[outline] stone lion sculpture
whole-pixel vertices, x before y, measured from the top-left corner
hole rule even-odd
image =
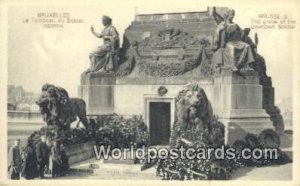
[[[171,138],[171,145],[175,145],[179,140],[191,145],[196,142],[202,143],[206,145],[211,145],[213,144],[218,145],[224,143],[224,126],[214,117],[212,107],[208,99],[204,90],[196,83],[192,83],[187,85],[184,90],[180,91],[176,99],[176,116]]]
[[[193,89],[188,89],[181,91],[177,97],[176,104],[176,115],[178,122],[184,124],[185,129],[186,128],[197,127],[207,128],[209,127],[205,121],[207,121],[212,115],[212,110],[211,106],[203,89],[199,87],[197,87]]]
[[[42,89],[42,94],[36,102],[37,105],[39,105],[41,114],[43,115],[43,120],[49,125],[56,125],[63,129],[69,129],[72,122],[76,121],[77,116],[80,122],[85,126],[85,128],[89,130],[89,125],[88,121],[86,117],[86,104],[84,100],[79,98],[69,98],[66,90],[62,88],[51,85],[45,84]]]

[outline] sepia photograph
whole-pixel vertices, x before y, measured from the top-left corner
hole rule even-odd
[[[27,185],[42,180],[44,185],[59,180],[85,181],[92,180],[98,185],[105,181],[146,181],[150,184],[177,180],[181,184],[195,184],[219,180],[230,183],[234,181],[257,181],[262,185],[281,182],[285,185],[299,185],[299,132],[297,122],[297,106],[299,78],[297,73],[299,69],[299,15],[296,1],[256,1],[245,3],[240,1],[212,2],[190,0],[166,1],[107,1],[55,1],[1,2],[1,122],[1,184],[15,184],[28,179]]]

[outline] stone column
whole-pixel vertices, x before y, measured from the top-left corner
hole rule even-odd
[[[87,74],[83,73],[81,76],[81,84],[79,87],[79,97],[80,97],[85,100],[86,104],[87,112],[88,115],[106,115],[113,114],[114,112],[114,87],[116,80],[115,75],[112,73],[91,73]]]
[[[214,112],[218,116],[220,121],[224,124],[226,128],[225,133],[225,142],[228,144],[232,144],[236,139],[240,139],[244,137],[248,132],[259,134],[262,130],[270,128],[274,129],[272,122],[269,115],[268,115],[263,107],[263,91],[262,87],[259,82],[259,77],[256,71],[250,70],[245,70],[241,72],[232,72],[231,70],[227,70],[221,69],[220,73],[216,74],[214,78],[214,94],[213,98]]]

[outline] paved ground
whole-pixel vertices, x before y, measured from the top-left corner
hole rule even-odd
[[[82,162],[80,166],[78,165],[72,167],[73,170],[67,175],[63,177],[55,178],[60,180],[79,179],[84,179],[91,180],[89,179],[102,180],[160,180],[160,177],[157,177],[156,174],[155,167],[153,167],[144,171],[140,171],[140,165],[136,165],[104,164],[101,162],[94,162],[98,160],[87,160],[89,161]],[[238,180],[275,181],[287,181],[292,180],[292,163],[279,166],[273,166],[257,168],[252,167],[244,168],[240,169],[232,175],[231,180]],[[87,167],[91,164],[89,163],[98,164],[101,166],[97,169],[91,169]],[[52,179],[51,177],[47,179]]]
[[[72,168],[71,174],[63,178],[57,178],[60,179],[87,179],[118,180],[122,179],[127,180],[160,180],[160,178],[156,176],[156,172],[155,167],[142,171],[141,170],[141,165],[139,164],[127,164],[105,163],[104,164],[102,160],[98,160],[92,159],[73,165]],[[89,167],[92,163],[94,165],[92,166],[96,166],[99,168],[93,169],[89,168]]]
[[[74,165],[72,166],[72,170],[70,174],[64,177],[56,179],[86,179],[121,180],[119,179],[128,180],[160,180],[160,178],[156,176],[156,172],[155,167],[153,167],[143,171],[140,170],[141,165],[116,164],[110,163],[104,163],[100,160],[91,159]],[[292,163],[279,166],[275,166],[261,167],[260,168],[254,167],[250,167],[242,168],[235,172],[232,176],[231,180],[288,180],[292,180]],[[92,165],[98,168],[94,169],[90,168],[91,163]]]
[[[152,179],[159,180],[160,178],[156,176],[155,166],[144,171],[139,170],[141,165],[104,163],[100,160],[91,159],[77,164],[72,165],[72,170],[69,175],[57,179],[132,179]],[[240,169],[231,176],[233,180],[292,180],[292,163],[286,165],[263,167],[259,168],[249,167]],[[8,147],[12,145],[15,139],[20,138],[23,146],[24,146],[27,138],[33,131],[38,130],[43,126],[43,124],[30,123],[32,124],[25,123],[9,123],[8,128]],[[286,149],[291,150],[292,140],[292,135],[286,135],[282,140],[282,148]],[[96,169],[92,169],[88,167],[92,164],[99,167]]]

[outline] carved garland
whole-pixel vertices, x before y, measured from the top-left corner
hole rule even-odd
[[[138,64],[139,70],[139,74],[141,75],[145,75],[157,77],[167,77],[181,75],[187,72],[192,70],[198,66],[200,65],[201,76],[202,75],[208,77],[212,75],[213,75],[213,71],[211,63],[210,54],[206,53],[208,52],[202,52],[205,53],[205,57],[201,57],[200,59],[197,57],[191,58],[181,62],[177,62],[165,63],[154,62],[142,61]]]
[[[140,62],[139,65],[139,73],[143,75],[148,75],[153,76],[164,77],[175,76],[180,75],[198,66],[200,62],[201,61],[199,61],[195,59],[191,59],[187,60],[182,63],[167,63],[169,64],[163,63],[151,63],[144,61]]]
[[[138,68],[139,75],[151,76],[156,77],[165,77],[176,76],[181,75],[187,72],[192,70],[201,64],[201,75],[209,76],[212,75],[211,59],[212,55],[211,51],[206,50],[209,45],[210,47],[210,42],[205,38],[200,39],[189,36],[188,33],[181,31],[177,29],[164,29],[157,34],[153,34],[150,38],[146,38],[146,39],[138,43],[133,44],[129,49],[126,54],[127,58],[125,62],[118,68],[117,72],[117,76],[122,77],[126,76],[130,74],[134,68]],[[173,62],[167,63],[150,61],[140,56],[138,51],[147,48],[158,47],[162,49],[171,49],[175,47],[180,47],[184,48],[192,46],[196,46],[200,48],[199,52],[192,58],[189,58],[179,62]]]

